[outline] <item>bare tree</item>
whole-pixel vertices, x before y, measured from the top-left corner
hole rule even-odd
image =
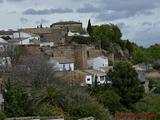
[[[35,87],[36,89],[40,89],[46,86],[52,82],[54,77],[54,73],[55,73],[53,68],[53,64],[52,67],[48,62],[48,58],[41,55],[42,56],[32,56],[28,55],[30,56],[25,56],[21,61],[19,65],[18,63],[15,67],[14,65],[13,72],[14,77],[15,75],[14,79],[20,79],[22,80],[27,84],[32,87]]]

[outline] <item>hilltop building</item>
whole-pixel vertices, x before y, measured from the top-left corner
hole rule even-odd
[[[71,21],[64,21],[60,22],[54,23],[49,27],[56,29],[67,29],[69,31],[77,31],[77,32],[82,29],[82,23],[81,22]]]

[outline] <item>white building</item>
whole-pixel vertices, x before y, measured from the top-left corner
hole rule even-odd
[[[83,72],[87,73],[87,74],[92,76],[90,80],[90,77],[86,78],[86,84],[92,85],[96,82],[94,81],[97,81],[97,84],[100,85],[107,83],[106,78],[106,73],[101,71],[95,70],[86,70]]]
[[[11,61],[10,57],[0,57],[0,66],[4,66],[2,67],[7,66],[11,66]]]
[[[4,99],[2,93],[0,93],[0,112],[3,111],[4,105]]]
[[[40,45],[40,47],[53,47],[54,45],[54,43],[52,42],[42,42]]]
[[[103,56],[101,56],[99,57],[93,58],[88,60],[88,64],[89,68],[96,69],[94,70],[99,70],[103,71],[102,67],[103,68],[109,67],[108,66],[108,58]]]
[[[74,61],[70,59],[67,59],[63,57],[52,57],[51,59],[50,57],[49,64],[53,64],[53,68],[57,70],[58,71],[74,71]]]
[[[80,33],[76,32],[73,32],[69,31],[68,34],[69,37],[78,36],[80,36]]]
[[[0,44],[9,43],[7,41],[0,37]]]
[[[78,32],[73,32],[69,31],[68,34],[69,37],[79,36],[83,37],[87,37],[87,38],[91,36],[88,34],[81,34]]]
[[[26,33],[18,31],[18,32],[13,33],[13,39],[19,39],[18,45],[32,45],[36,43],[39,43],[40,41],[40,37],[37,35],[29,33]]]

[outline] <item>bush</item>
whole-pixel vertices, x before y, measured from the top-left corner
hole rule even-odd
[[[6,115],[2,112],[0,112],[0,120],[4,120],[6,117]]]
[[[113,90],[104,90],[106,91],[101,91],[96,95],[99,102],[103,104],[106,108],[108,108],[111,113],[114,114],[118,111],[121,111],[122,105],[121,107],[120,100],[120,96],[116,94]]]
[[[35,113],[36,116],[63,116],[63,110],[61,108],[55,107],[51,105],[44,104],[39,107],[37,109]]]

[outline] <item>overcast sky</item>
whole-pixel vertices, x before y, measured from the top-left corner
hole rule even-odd
[[[160,43],[160,0],[0,0],[0,29],[15,29],[25,27],[34,27],[42,23],[44,26],[48,26],[53,23],[58,21],[71,20],[79,21],[83,22],[85,28],[89,19],[91,19],[92,24],[98,24],[113,23],[118,25],[121,29],[123,33],[123,38],[128,39],[139,44],[139,45],[148,46],[156,43]]]

